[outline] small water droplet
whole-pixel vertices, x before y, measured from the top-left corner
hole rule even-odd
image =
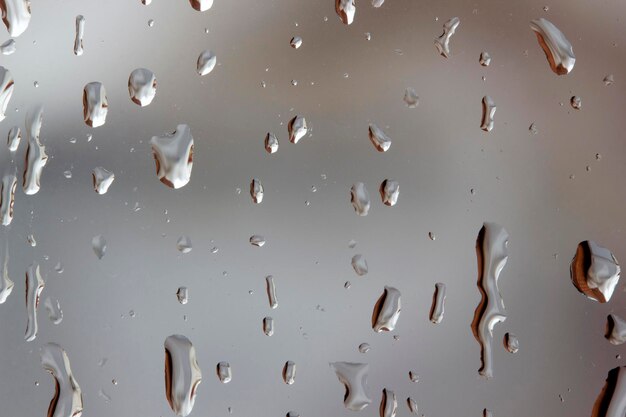
[[[193,159],[194,141],[189,126],[185,124],[180,124],[173,133],[162,136],[153,136],[150,141],[153,155],[156,165],[156,173],[161,182],[169,187],[177,189],[186,185],[190,180],[193,164]]]
[[[446,292],[446,288],[445,284],[441,283],[436,283],[435,288],[435,292],[433,297],[433,301],[430,313],[430,321],[435,324],[441,323],[444,317],[445,308]]]
[[[183,253],[184,254],[191,252],[192,248],[192,244],[191,240],[188,236],[184,235],[180,236],[177,242],[176,246],[179,252]]]
[[[296,364],[292,361],[287,361],[284,366],[282,371],[283,381],[288,385],[292,385],[295,383],[296,371]]]
[[[263,186],[260,181],[256,178],[253,178],[250,185],[250,194],[255,204],[259,204],[263,201],[264,195],[264,190]]]
[[[606,86],[612,85],[614,82],[614,78],[613,74],[609,74],[604,77],[603,81]]]
[[[507,351],[511,353],[517,353],[519,349],[519,341],[515,334],[508,332],[507,332],[504,337],[504,345]]]
[[[148,26],[150,27],[154,27],[155,23],[154,19],[149,19],[148,22]]]
[[[199,56],[197,62],[197,71],[200,76],[208,75],[213,70],[216,65],[216,56],[213,52],[209,50],[204,50]]]
[[[223,384],[227,384],[228,383],[232,380],[232,371],[229,363],[227,362],[219,362],[217,366],[217,374],[219,379]]]
[[[581,109],[582,105],[582,101],[580,97],[578,96],[572,96],[570,100],[571,107],[577,110]]]
[[[302,138],[307,134],[308,130],[306,119],[302,116],[298,115],[293,118],[289,121],[288,127],[289,139],[292,143],[297,144],[301,138]]]
[[[95,192],[101,195],[106,193],[111,185],[115,178],[115,175],[111,172],[101,167],[95,167],[92,173],[92,181]]]
[[[137,68],[131,72],[128,82],[128,88],[131,101],[142,107],[147,106],[152,102],[156,94],[156,87],[157,85],[156,78],[153,72],[144,68]]]
[[[276,153],[278,150],[279,146],[279,142],[277,138],[273,133],[269,132],[268,132],[265,138],[264,144],[266,151],[270,154]]]
[[[107,248],[107,243],[105,239],[104,239],[102,235],[98,235],[92,238],[92,248],[98,259],[103,259],[101,258],[105,255]]]
[[[367,343],[361,343],[358,347],[359,352],[364,354],[368,352],[371,348],[369,344]]]
[[[364,183],[358,182],[352,186],[351,191],[351,202],[354,209],[357,215],[362,216],[366,216],[370,208],[370,197]]]
[[[183,286],[182,286],[180,287],[179,287],[176,293],[177,298],[179,303],[183,305],[187,304],[189,299],[189,295],[188,288]]]
[[[86,84],[83,91],[83,106],[84,120],[87,125],[94,128],[101,126],[105,124],[108,111],[108,102],[104,86],[99,82],[91,82]]]
[[[480,53],[479,61],[480,65],[485,67],[489,66],[491,61],[491,57],[489,53],[484,51]]]
[[[416,108],[419,104],[419,98],[414,88],[410,87],[406,87],[405,94],[403,99],[405,103],[408,108]]]
[[[352,259],[351,263],[354,270],[357,275],[362,276],[367,274],[368,272],[368,267],[366,259],[361,254],[357,254],[352,257]]]
[[[349,25],[353,23],[356,10],[355,0],[335,0],[336,13],[344,24]]]
[[[266,316],[263,320],[263,329],[264,333],[268,336],[272,336],[274,332],[274,321],[272,317]]]
[[[302,38],[298,36],[294,36],[290,41],[290,46],[295,49],[298,49],[302,44]]]
[[[74,52],[75,56],[80,56],[84,53],[83,44],[83,39],[85,27],[85,18],[81,15],[76,16],[76,24],[75,22],[76,29],[75,33]]]

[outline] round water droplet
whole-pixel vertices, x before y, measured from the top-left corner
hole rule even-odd
[[[581,109],[582,105],[582,101],[580,97],[578,96],[572,96],[570,100],[571,107],[578,110]]]
[[[148,19],[148,25],[149,27],[153,27],[155,23],[154,19],[150,19],[149,21]]]
[[[178,250],[182,253],[185,254],[191,252],[192,248],[192,243],[189,237],[185,235],[182,235],[178,240],[176,245]]]

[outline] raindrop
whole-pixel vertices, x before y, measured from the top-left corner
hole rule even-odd
[[[92,180],[94,189],[96,193],[101,194],[105,194],[108,190],[110,186],[113,182],[116,176],[111,172],[101,167],[95,167],[92,173]]]
[[[363,354],[364,354],[370,351],[371,348],[369,344],[367,343],[361,343],[358,347],[359,352]]]
[[[393,331],[399,318],[401,310],[401,294],[397,289],[389,286],[385,286],[384,291],[377,301],[374,307],[372,317],[372,327],[375,332],[389,331]]]
[[[99,259],[103,259],[101,258],[105,255],[107,248],[107,243],[105,239],[104,239],[102,235],[96,235],[92,240],[92,247],[94,252],[98,258]]]
[[[266,316],[263,320],[263,329],[264,333],[268,336],[272,336],[274,332],[274,321],[272,317]]]
[[[232,373],[230,365],[228,362],[219,362],[217,366],[217,374],[220,381],[224,384],[225,384],[229,383],[232,379]]]
[[[331,368],[336,374],[340,382],[345,386],[344,405],[347,409],[354,411],[359,411],[367,407],[371,402],[367,390],[367,381],[369,370],[369,365],[362,363],[339,362],[329,363]]]
[[[264,246],[266,242],[264,237],[259,235],[254,235],[250,237],[249,241],[251,245],[258,247],[262,247]]]
[[[407,405],[409,409],[409,411],[413,414],[418,414],[418,406],[416,401],[410,397],[408,397],[407,400]]]
[[[77,417],[81,415],[83,410],[83,401],[81,389],[76,379],[72,373],[69,359],[66,353],[59,345],[52,343],[48,343],[43,348],[41,355],[41,361],[43,368],[53,376],[55,380],[55,393],[50,403],[47,416],[52,417]]]
[[[614,78],[613,74],[609,74],[604,77],[603,81],[606,86],[608,86],[614,83]]]
[[[404,100],[405,103],[408,108],[416,108],[419,104],[419,98],[414,88],[410,87],[407,87],[405,91]]]
[[[577,110],[580,110],[582,106],[582,101],[580,97],[578,96],[572,96],[570,100],[571,107]]]
[[[17,185],[17,179],[15,175],[5,175],[2,179],[0,197],[0,216],[2,220],[2,224],[6,226],[10,225],[13,219],[14,213],[15,192]]]
[[[263,200],[264,194],[264,190],[263,186],[260,181],[257,178],[253,178],[250,185],[250,194],[255,204],[260,204]]]
[[[177,189],[186,185],[190,180],[193,164],[193,159],[194,141],[189,126],[185,124],[179,124],[173,133],[162,136],[153,136],[150,141],[156,165],[156,173],[161,182],[171,188]]]
[[[279,147],[279,142],[277,138],[273,133],[269,132],[268,132],[265,138],[265,143],[264,141],[265,148],[268,153],[272,154],[277,152]]]
[[[409,373],[409,377],[410,381],[414,383],[419,382],[419,378],[418,374],[414,371],[410,371]]]
[[[457,17],[453,17],[444,23],[443,28],[443,34],[439,37],[435,39],[434,43],[439,53],[446,58],[449,58],[451,54],[449,43],[451,38],[454,34],[456,30],[460,23],[460,19]]]
[[[45,284],[40,274],[39,265],[31,264],[26,271],[26,297],[27,319],[27,324],[25,336],[25,340],[29,342],[35,340],[38,331],[37,314],[37,309],[39,305],[40,296]]]
[[[482,105],[483,111],[481,125],[481,129],[487,132],[489,132],[493,129],[494,121],[493,119],[496,111],[496,106],[494,100],[489,96],[484,96],[482,100]]]
[[[370,206],[370,197],[364,183],[360,182],[356,182],[351,188],[351,202],[354,209],[358,216],[367,216]]]
[[[148,26],[150,27],[154,27],[155,23],[154,19],[149,19],[148,22]]]
[[[529,131],[532,133],[530,134],[536,135],[538,133],[538,129],[535,123],[531,123],[530,127],[529,125]]]
[[[108,110],[108,102],[104,86],[99,82],[91,82],[85,85],[83,93],[83,108],[84,120],[87,125],[94,128],[101,126],[105,124]]]
[[[203,76],[209,74],[213,70],[216,65],[216,56],[213,52],[209,50],[204,50],[199,56],[197,62],[197,71],[199,75]]]
[[[530,26],[532,30],[536,33],[538,41],[544,52],[552,70],[558,75],[565,75],[572,71],[575,63],[575,58],[572,46],[561,31],[553,24],[549,21],[543,18],[539,18],[531,21]]]
[[[290,42],[290,46],[295,49],[298,49],[302,44],[302,38],[298,36],[296,36],[292,38]]]
[[[157,85],[155,76],[153,72],[144,68],[139,68],[132,71],[129,77],[128,84],[128,88],[130,97],[133,102],[141,107],[148,106],[153,100],[156,94],[156,89]]]
[[[620,345],[626,342],[626,322],[620,317],[615,314],[610,314],[607,318],[607,334],[605,335],[609,342],[614,345]]]
[[[187,304],[189,299],[188,288],[183,286],[179,287],[176,293],[177,298],[179,303],[183,305]]]
[[[379,128],[374,124],[369,124],[369,136],[370,140],[375,147],[379,152],[386,152],[390,148],[391,144],[391,139]]]
[[[176,244],[178,251],[184,254],[191,252],[192,248],[192,244],[191,240],[188,236],[184,235],[179,237]]]
[[[9,131],[7,138],[7,145],[10,151],[13,152],[17,151],[18,148],[21,141],[21,129],[17,126],[13,126]]]
[[[485,66],[485,67],[490,65],[491,59],[491,57],[489,53],[484,51],[482,52],[481,52],[479,60],[480,65]]]
[[[371,34],[370,32],[366,32],[365,35],[365,39],[368,41],[372,40],[371,39]]]
[[[439,324],[443,320],[444,314],[445,303],[446,295],[446,288],[445,284],[441,283],[435,283],[435,292],[433,297],[433,301],[430,313],[430,321],[435,324]]]
[[[352,257],[352,259],[351,263],[354,270],[357,275],[362,276],[367,274],[368,272],[368,267],[366,259],[361,254],[357,254]]]
[[[298,115],[293,118],[289,121],[288,127],[289,139],[292,143],[297,144],[301,138],[302,138],[306,135],[308,130],[306,121],[304,117]]]
[[[0,45],[0,52],[4,55],[10,55],[16,52],[16,43],[14,39],[10,39]]]
[[[336,6],[336,12],[339,17],[343,23],[347,25],[351,24],[354,20],[355,13],[356,11],[355,0],[335,0]]]
[[[36,247],[37,243],[35,239],[34,235],[30,234],[27,237],[27,241],[30,246],[32,247]]]
[[[164,343],[165,351],[165,385],[166,397],[172,410],[179,416],[184,417],[191,413],[195,400],[199,385],[202,379],[202,374],[197,362],[195,349],[189,339],[181,335],[173,335],[166,338]]]
[[[204,11],[208,10],[212,7],[213,3],[213,0],[189,0],[191,5],[195,10],[203,12]]]
[[[284,366],[282,372],[283,380],[287,385],[291,385],[295,383],[296,371],[296,364],[292,361],[287,361]]]
[[[275,285],[273,276],[270,275],[266,277],[266,291],[268,296],[269,304],[271,309],[274,309],[278,307],[278,303],[277,301]]]
[[[600,246],[593,241],[583,241],[578,245],[576,253],[572,261],[570,269],[572,282],[576,288],[590,299],[604,303],[609,301],[620,278],[620,267],[613,253],[608,249]]]
[[[397,400],[394,392],[385,388],[384,388],[382,392],[382,397],[380,407],[380,417],[395,417],[397,410]]]
[[[5,0],[0,2],[0,8],[3,21],[11,37],[17,37],[23,33],[28,27],[31,17],[30,0]]]
[[[61,309],[59,301],[53,302],[51,298],[48,296],[44,302],[44,306],[47,312],[49,320],[54,324],[57,325],[61,323],[63,319],[63,313]]]
[[[519,349],[519,341],[515,334],[507,332],[504,337],[504,345],[507,351],[511,353],[517,353]]]
[[[76,56],[80,56],[84,53],[83,44],[83,40],[85,25],[85,18],[81,15],[76,16],[76,29],[74,47],[74,53]]]
[[[391,207],[396,205],[399,195],[399,183],[393,180],[385,179],[381,184],[380,189],[380,193],[383,204]]]
[[[14,88],[14,80],[10,71],[0,65],[0,121],[4,120],[6,116],[7,107],[12,96]],[[0,6],[2,3],[0,1]]]

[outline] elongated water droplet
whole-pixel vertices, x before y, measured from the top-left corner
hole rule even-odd
[[[8,264],[9,258],[8,243],[8,239],[5,244],[5,249],[4,258],[2,264],[2,274],[0,277],[0,304],[4,303],[12,292],[14,286],[14,282],[9,278],[8,273]]]
[[[369,136],[370,140],[376,149],[380,152],[386,152],[390,147],[392,142],[390,138],[379,128],[374,124],[369,124]]]
[[[419,375],[414,371],[409,371],[409,378],[411,382],[416,383],[414,382],[419,382]]]
[[[209,50],[204,50],[206,51],[201,52],[198,58],[197,63],[197,71],[200,76],[208,75],[213,70],[216,65],[216,56],[213,52]]]
[[[353,23],[356,10],[355,0],[335,0],[336,4],[336,12],[339,17],[344,24],[348,25]]]
[[[193,247],[191,240],[188,236],[184,235],[180,236],[177,242],[176,246],[178,250],[179,251],[184,254],[191,252],[191,251]]]
[[[392,180],[386,179],[382,182],[379,190],[383,204],[391,207],[396,205],[399,195],[399,182]]]
[[[178,300],[180,304],[184,305],[188,303],[189,297],[188,292],[188,288],[183,286],[182,286],[180,287],[179,287],[176,294]]]
[[[384,388],[382,392],[382,397],[380,407],[380,417],[395,417],[397,410],[397,400],[394,392],[385,388]]]
[[[493,417],[493,413],[489,410],[485,408],[483,411],[483,417]]]
[[[0,45],[0,52],[4,55],[10,55],[16,52],[16,43],[14,39],[9,39]]]
[[[0,66],[0,121],[4,120],[6,116],[7,107],[12,96],[14,88],[14,80],[12,75],[9,70],[4,67]],[[0,2],[1,5],[4,2]]]
[[[13,126],[9,131],[7,138],[7,145],[10,151],[13,152],[17,151],[18,148],[21,141],[21,129],[17,126]]]
[[[202,380],[202,374],[197,362],[195,349],[190,340],[184,336],[180,335],[172,335],[167,337],[164,343],[165,353],[165,384],[166,398],[175,414],[179,416],[184,417],[191,413],[193,408],[198,387]]]
[[[582,99],[578,96],[572,96],[570,100],[571,107],[577,110],[580,110],[582,107]]]
[[[92,180],[94,189],[96,193],[101,194],[105,194],[115,178],[115,175],[111,172],[101,167],[95,167],[92,173]]]
[[[416,108],[419,104],[419,98],[414,88],[408,87],[407,87],[405,91],[404,99],[403,99],[405,103],[408,108]]]
[[[17,179],[15,175],[5,175],[2,180],[0,198],[0,216],[2,220],[2,224],[6,226],[11,224],[13,218],[14,212],[15,192],[17,185]]]
[[[543,18],[530,21],[530,27],[536,34],[538,41],[544,52],[552,70],[558,75],[565,75],[572,71],[575,64],[575,57],[571,43],[566,38],[562,32],[553,24],[549,21]]]
[[[359,254],[352,256],[352,260],[351,263],[354,270],[357,275],[362,276],[367,274],[368,272],[368,265],[366,260],[364,256],[360,254]]]
[[[274,332],[274,321],[272,317],[266,316],[263,320],[263,329],[264,333],[268,336],[272,336]]]
[[[308,133],[307,123],[304,117],[298,115],[293,118],[289,121],[288,127],[289,139],[292,143],[297,144],[301,138],[302,138]]]
[[[253,178],[250,185],[250,194],[255,204],[260,204],[263,200],[264,194],[264,190],[263,186],[260,181],[257,178]]]
[[[578,245],[576,253],[572,261],[570,269],[572,282],[578,290],[589,298],[599,302],[604,303],[609,301],[619,280],[621,268],[614,255],[606,248],[600,246],[593,241],[583,241]]]
[[[83,40],[85,24],[85,18],[81,15],[76,16],[76,29],[74,47],[74,53],[76,56],[80,56],[84,53],[83,44]]]
[[[107,243],[103,236],[102,235],[98,235],[92,238],[92,247],[94,252],[98,258],[99,259],[103,259],[101,258],[105,255],[107,248]]]
[[[17,37],[23,33],[27,28],[31,19],[30,0],[2,0],[0,4],[2,19],[11,37]]]
[[[83,110],[84,120],[87,125],[94,128],[101,126],[105,124],[108,111],[108,102],[105,89],[102,83],[98,82],[91,82],[85,85],[83,93]]]
[[[39,265],[31,264],[26,271],[26,298],[27,320],[27,324],[25,336],[25,340],[29,342],[34,340],[36,338],[38,329],[37,316],[37,311],[39,304],[40,296],[45,284],[40,274]]]
[[[611,344],[616,345],[620,345],[626,342],[626,322],[620,317],[615,314],[610,314],[607,318],[607,327],[608,331],[606,337]]]
[[[519,341],[515,334],[507,332],[504,337],[504,345],[508,352],[512,353],[516,353],[519,349]]]
[[[151,139],[152,152],[156,163],[156,172],[158,177],[161,182],[171,188],[177,189],[186,185],[190,180],[193,164],[193,159],[194,141],[189,126],[185,124],[179,124],[174,132],[161,136],[153,136]]]
[[[41,361],[43,368],[53,376],[55,380],[55,393],[49,405],[47,417],[80,417],[83,410],[82,390],[72,372],[69,359],[66,353],[59,345],[52,343],[48,343],[43,348],[41,355]]]
[[[269,304],[271,309],[274,309],[278,307],[278,301],[277,301],[275,285],[273,276],[270,275],[266,277],[266,291],[268,296]]]
[[[482,298],[476,309],[472,328],[474,335],[481,346],[481,353],[482,365],[478,372],[485,377],[490,379],[493,375],[493,369],[492,346],[493,330],[496,324],[506,320],[506,313],[498,285],[499,276],[508,259],[508,251],[507,247],[509,235],[503,227],[495,223],[484,223],[478,235],[476,246],[479,270],[479,287]]]
[[[368,352],[371,348],[369,344],[367,343],[361,343],[358,347],[359,352],[364,354]]]
[[[213,4],[213,0],[189,0],[191,5],[195,10],[200,11],[204,11],[209,10],[212,6]]]
[[[354,209],[357,215],[362,216],[367,216],[370,206],[370,197],[364,183],[358,182],[352,186],[351,191],[351,202]]]
[[[290,41],[290,46],[295,49],[298,49],[302,44],[302,38],[298,36],[294,36]]]
[[[489,53],[484,51],[480,53],[479,62],[481,66],[489,66],[491,61],[491,57]]]
[[[264,246],[266,242],[264,237],[260,235],[254,235],[250,237],[249,241],[251,245],[259,247],[263,247]]]
[[[409,409],[410,413],[414,414],[418,414],[418,406],[416,401],[410,397],[408,397],[407,400],[407,405]]]
[[[445,303],[446,295],[446,288],[445,284],[441,283],[435,283],[435,292],[433,297],[433,301],[430,313],[430,321],[435,324],[439,324],[443,320],[444,314]]]
[[[367,392],[367,381],[369,370],[369,365],[362,363],[338,362],[328,364],[335,373],[340,382],[345,386],[344,405],[347,409],[354,411],[360,411],[369,405],[371,401]]]
[[[35,238],[33,234],[29,234],[27,237],[27,241],[30,246],[32,247],[36,247],[37,243]]]
[[[49,320],[54,324],[57,325],[61,323],[63,319],[63,312],[61,309],[59,301],[53,302],[51,298],[47,297],[44,302],[44,306],[47,312]]]
[[[228,362],[219,362],[216,369],[217,369],[217,374],[220,381],[221,382],[225,384],[230,382],[232,379],[232,373],[230,365]]]
[[[283,380],[287,385],[291,385],[295,383],[296,371],[296,364],[292,361],[287,361],[284,366],[282,372]]]
[[[401,294],[395,287],[385,286],[383,294],[379,298],[374,307],[372,318],[372,327],[375,332],[390,331],[394,330],[400,315],[401,309]]]
[[[483,111],[481,125],[481,129],[489,133],[493,128],[494,124],[494,116],[497,108],[493,99],[489,96],[484,96],[482,100],[482,105]]]
[[[460,23],[460,19],[457,17],[453,17],[444,23],[443,28],[443,34],[439,37],[435,39],[434,43],[439,53],[444,57],[449,58],[451,54],[449,43],[452,36],[455,32]]]
[[[156,94],[156,89],[157,85],[156,78],[153,72],[148,69],[142,68],[137,68],[131,72],[128,82],[128,87],[130,99],[136,104],[142,107],[147,106],[152,102]]]
[[[265,148],[268,153],[272,154],[277,152],[279,147],[279,142],[277,138],[273,133],[269,132],[268,132],[265,138],[265,143],[264,141]]]

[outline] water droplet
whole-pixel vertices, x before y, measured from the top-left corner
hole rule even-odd
[[[53,302],[51,298],[48,296],[44,302],[44,306],[47,312],[49,320],[54,324],[57,325],[61,323],[63,319],[63,312],[61,309],[59,301]]]
[[[298,49],[302,44],[302,38],[298,36],[296,36],[292,38],[290,42],[290,46],[295,49]]]
[[[266,290],[268,297],[270,309],[274,309],[278,307],[278,303],[277,301],[275,285],[273,276],[270,275],[266,277]]]
[[[0,216],[2,221],[2,225],[9,226],[13,220],[14,212],[15,192],[17,185],[17,179],[15,175],[5,175],[2,179],[0,198]]]
[[[13,126],[9,131],[7,138],[7,145],[10,151],[11,152],[15,152],[18,148],[21,141],[21,129],[17,126]]]
[[[358,347],[359,352],[364,354],[370,351],[371,348],[369,344],[367,343],[361,343]]]
[[[419,382],[419,375],[414,371],[410,371],[409,373],[409,377],[410,381],[414,383]]]
[[[150,5],[152,1],[153,0],[141,0],[141,3],[144,5]]]
[[[8,239],[5,245],[5,254],[4,254],[2,274],[0,277],[0,304],[3,304],[11,293],[14,287],[14,282],[9,278],[8,273],[8,262],[9,258],[8,245]]]
[[[191,240],[188,236],[184,235],[180,236],[178,240],[176,245],[178,250],[179,251],[184,254],[191,252],[192,248],[192,244]]]
[[[98,258],[99,259],[103,259],[101,258],[105,255],[107,248],[107,243],[105,239],[104,239],[102,235],[96,235],[92,240],[92,247],[94,252]]]
[[[217,366],[217,374],[220,381],[224,384],[225,384],[229,383],[232,379],[232,373],[230,365],[228,362],[219,362]]]
[[[364,183],[360,182],[356,182],[351,188],[351,202],[354,209],[358,216],[367,216],[370,206],[370,197]]]
[[[83,93],[83,106],[84,120],[87,125],[94,128],[101,126],[105,124],[108,111],[108,102],[104,86],[99,82],[91,82],[85,85]]]
[[[80,56],[84,53],[83,44],[83,40],[85,25],[85,18],[81,15],[76,16],[76,27],[74,47],[74,53],[76,56]]]
[[[102,389],[101,388],[98,392],[98,396],[104,400],[107,403],[111,402],[111,397]]]
[[[304,117],[298,115],[293,118],[289,121],[288,127],[289,139],[292,143],[297,144],[301,138],[302,138],[308,133],[307,123]]]
[[[536,33],[538,41],[544,52],[552,70],[558,75],[565,75],[572,71],[575,63],[575,58],[572,46],[561,31],[553,24],[549,21],[543,18],[539,18],[531,21],[530,26],[532,30]]]
[[[418,406],[416,401],[410,397],[408,397],[407,400],[407,405],[409,409],[410,413],[414,414],[418,414]]]
[[[184,417],[191,413],[195,400],[199,385],[202,379],[202,374],[197,362],[195,349],[189,339],[181,335],[172,335],[166,338],[164,345],[165,351],[165,383],[166,397],[174,413],[179,416]]]
[[[614,78],[613,74],[609,74],[604,77],[603,81],[606,86],[608,86],[614,83]]]
[[[292,361],[287,361],[284,366],[282,372],[283,380],[287,385],[291,385],[295,383],[296,371],[296,364]]]
[[[272,154],[278,151],[279,146],[279,142],[277,138],[273,133],[269,132],[268,132],[265,138],[265,143],[264,141],[265,148],[268,153]]]
[[[403,99],[405,103],[408,108],[416,108],[419,104],[419,98],[414,88],[410,87],[406,87],[405,94]]]
[[[371,34],[370,32],[366,32],[365,35],[365,39],[368,41],[372,40],[371,39]]]
[[[193,164],[193,159],[194,141],[189,126],[185,124],[179,124],[173,133],[162,136],[153,136],[150,141],[156,165],[156,173],[161,182],[169,187],[176,189],[180,188],[186,185],[190,180]]]
[[[529,131],[532,133],[530,134],[536,135],[538,133],[538,129],[535,123],[531,123],[530,127],[529,125]]]
[[[257,178],[253,178],[250,185],[250,194],[255,204],[260,204],[263,200],[264,194],[264,190],[263,186],[260,181]]]
[[[155,23],[154,19],[149,19],[148,22],[148,26],[150,27],[154,27]]]
[[[496,324],[506,319],[506,313],[498,285],[499,276],[508,259],[508,252],[507,248],[509,235],[503,227],[495,223],[484,223],[478,235],[476,246],[479,266],[479,284],[482,298],[476,309],[474,321],[472,327],[474,334],[481,346],[481,353],[482,365],[478,373],[487,378],[491,378],[493,374],[492,342],[493,330]]]
[[[335,0],[336,12],[339,17],[344,24],[348,25],[353,23],[356,10],[355,0]]]
[[[582,105],[582,101],[580,97],[578,96],[572,96],[570,100],[571,107],[577,110],[581,109]]]
[[[357,275],[362,276],[367,274],[368,272],[368,267],[366,259],[361,254],[357,254],[352,257],[352,259],[351,263],[353,268]]]
[[[375,147],[379,152],[386,152],[390,148],[391,144],[391,139],[379,128],[374,124],[369,124],[369,136],[370,140]]]
[[[433,297],[433,301],[430,313],[430,321],[435,324],[439,324],[443,320],[444,314],[446,294],[446,288],[445,284],[441,283],[435,283],[435,292]]]
[[[183,286],[179,287],[176,293],[177,298],[179,303],[183,305],[187,304],[189,299],[188,288]]]
[[[578,290],[589,298],[599,302],[604,303],[609,301],[620,278],[620,267],[613,253],[608,249],[600,246],[593,241],[583,241],[578,245],[576,253],[572,261],[570,270],[572,282]]]
[[[31,17],[30,0],[5,0],[0,2],[0,6],[2,19],[11,37],[17,37],[23,33],[28,27]]]
[[[34,235],[30,234],[27,237],[27,241],[30,246],[32,247],[36,247],[37,244],[35,239]]]
[[[0,65],[0,121],[4,120],[6,116],[7,107],[12,96],[14,88],[14,80],[10,71]],[[2,3],[0,1],[0,6]]]
[[[493,99],[489,96],[484,96],[482,100],[482,105],[483,111],[481,125],[481,129],[487,132],[489,132],[493,129],[494,121],[493,119],[497,108]]]
[[[204,50],[199,56],[197,62],[197,71],[199,75],[203,76],[209,74],[213,70],[216,65],[216,56],[213,52],[209,50]]]
[[[95,167],[92,173],[92,180],[94,189],[96,193],[101,194],[105,194],[115,178],[115,175],[111,172],[101,167]]]
[[[144,68],[137,68],[131,72],[128,82],[128,87],[130,98],[134,103],[142,107],[147,106],[152,102],[156,94],[156,89],[157,85],[155,76],[153,72]]]
[[[189,0],[191,5],[195,10],[203,12],[204,11],[208,10],[212,7],[213,3],[213,0]]]
[[[72,177],[72,172],[69,170],[67,170],[63,172],[64,177],[67,179],[71,179]]]
[[[25,336],[25,340],[29,342],[35,340],[38,331],[37,314],[37,309],[39,305],[40,296],[45,284],[40,274],[39,265],[31,264],[26,271],[26,297],[27,319],[27,324]]]
[[[9,39],[0,45],[0,52],[4,55],[10,55],[16,52],[16,43],[14,39]]]
[[[266,316],[263,320],[263,329],[264,333],[268,336],[272,336],[274,332],[274,321],[272,317]]]
[[[439,37],[435,39],[434,43],[439,53],[446,58],[449,58],[451,54],[449,43],[451,38],[454,34],[456,30],[460,23],[460,19],[457,17],[453,17],[444,23],[443,28],[443,34]]]
[[[597,159],[595,160],[600,160],[602,157],[600,153],[596,153],[595,158]]]
[[[350,281],[346,281],[344,284],[344,288],[347,289],[349,289],[351,287],[351,283]]]
[[[335,373],[340,382],[345,386],[344,405],[347,409],[354,411],[359,411],[367,407],[371,402],[367,390],[367,381],[369,370],[369,365],[362,363],[338,362],[328,364]]]
[[[250,237],[249,241],[251,245],[259,247],[263,247],[264,246],[266,242],[264,237],[259,235],[254,235]]]
[[[399,195],[399,183],[393,180],[385,179],[381,184],[380,189],[379,189],[381,197],[383,204],[390,206],[396,206]]]
[[[432,241],[436,240],[436,236],[433,232],[429,232],[428,235],[429,239]]]
[[[618,367],[609,371],[605,385],[602,389],[596,400],[592,414],[593,416],[612,417],[622,417],[626,412],[626,374],[625,367]]]
[[[379,298],[374,307],[372,318],[372,327],[375,332],[389,331],[393,331],[399,318],[401,310],[401,294],[397,289],[389,286],[385,286],[383,294]]]
[[[380,407],[380,417],[395,417],[397,410],[397,400],[394,392],[385,388],[384,388],[382,392],[382,397]]]
[[[62,263],[60,261],[55,265],[54,270],[59,274],[61,274],[64,270]]]
[[[82,415],[83,405],[82,392],[77,380],[72,373],[69,359],[66,353],[59,345],[52,343],[48,343],[43,348],[41,355],[41,361],[43,368],[53,376],[55,380],[55,393],[50,403],[47,415],[51,417],[63,417],[78,416]]]
[[[507,351],[511,353],[517,353],[519,349],[519,341],[515,334],[507,332],[504,337],[504,345]]]
[[[371,3],[373,7],[377,8],[381,7],[384,3],[385,0],[371,0]]]
[[[482,52],[481,52],[479,60],[480,65],[485,66],[485,67],[490,65],[491,59],[491,57],[489,53],[484,51]]]
[[[485,408],[483,411],[483,417],[493,417],[493,413],[489,410]]]

